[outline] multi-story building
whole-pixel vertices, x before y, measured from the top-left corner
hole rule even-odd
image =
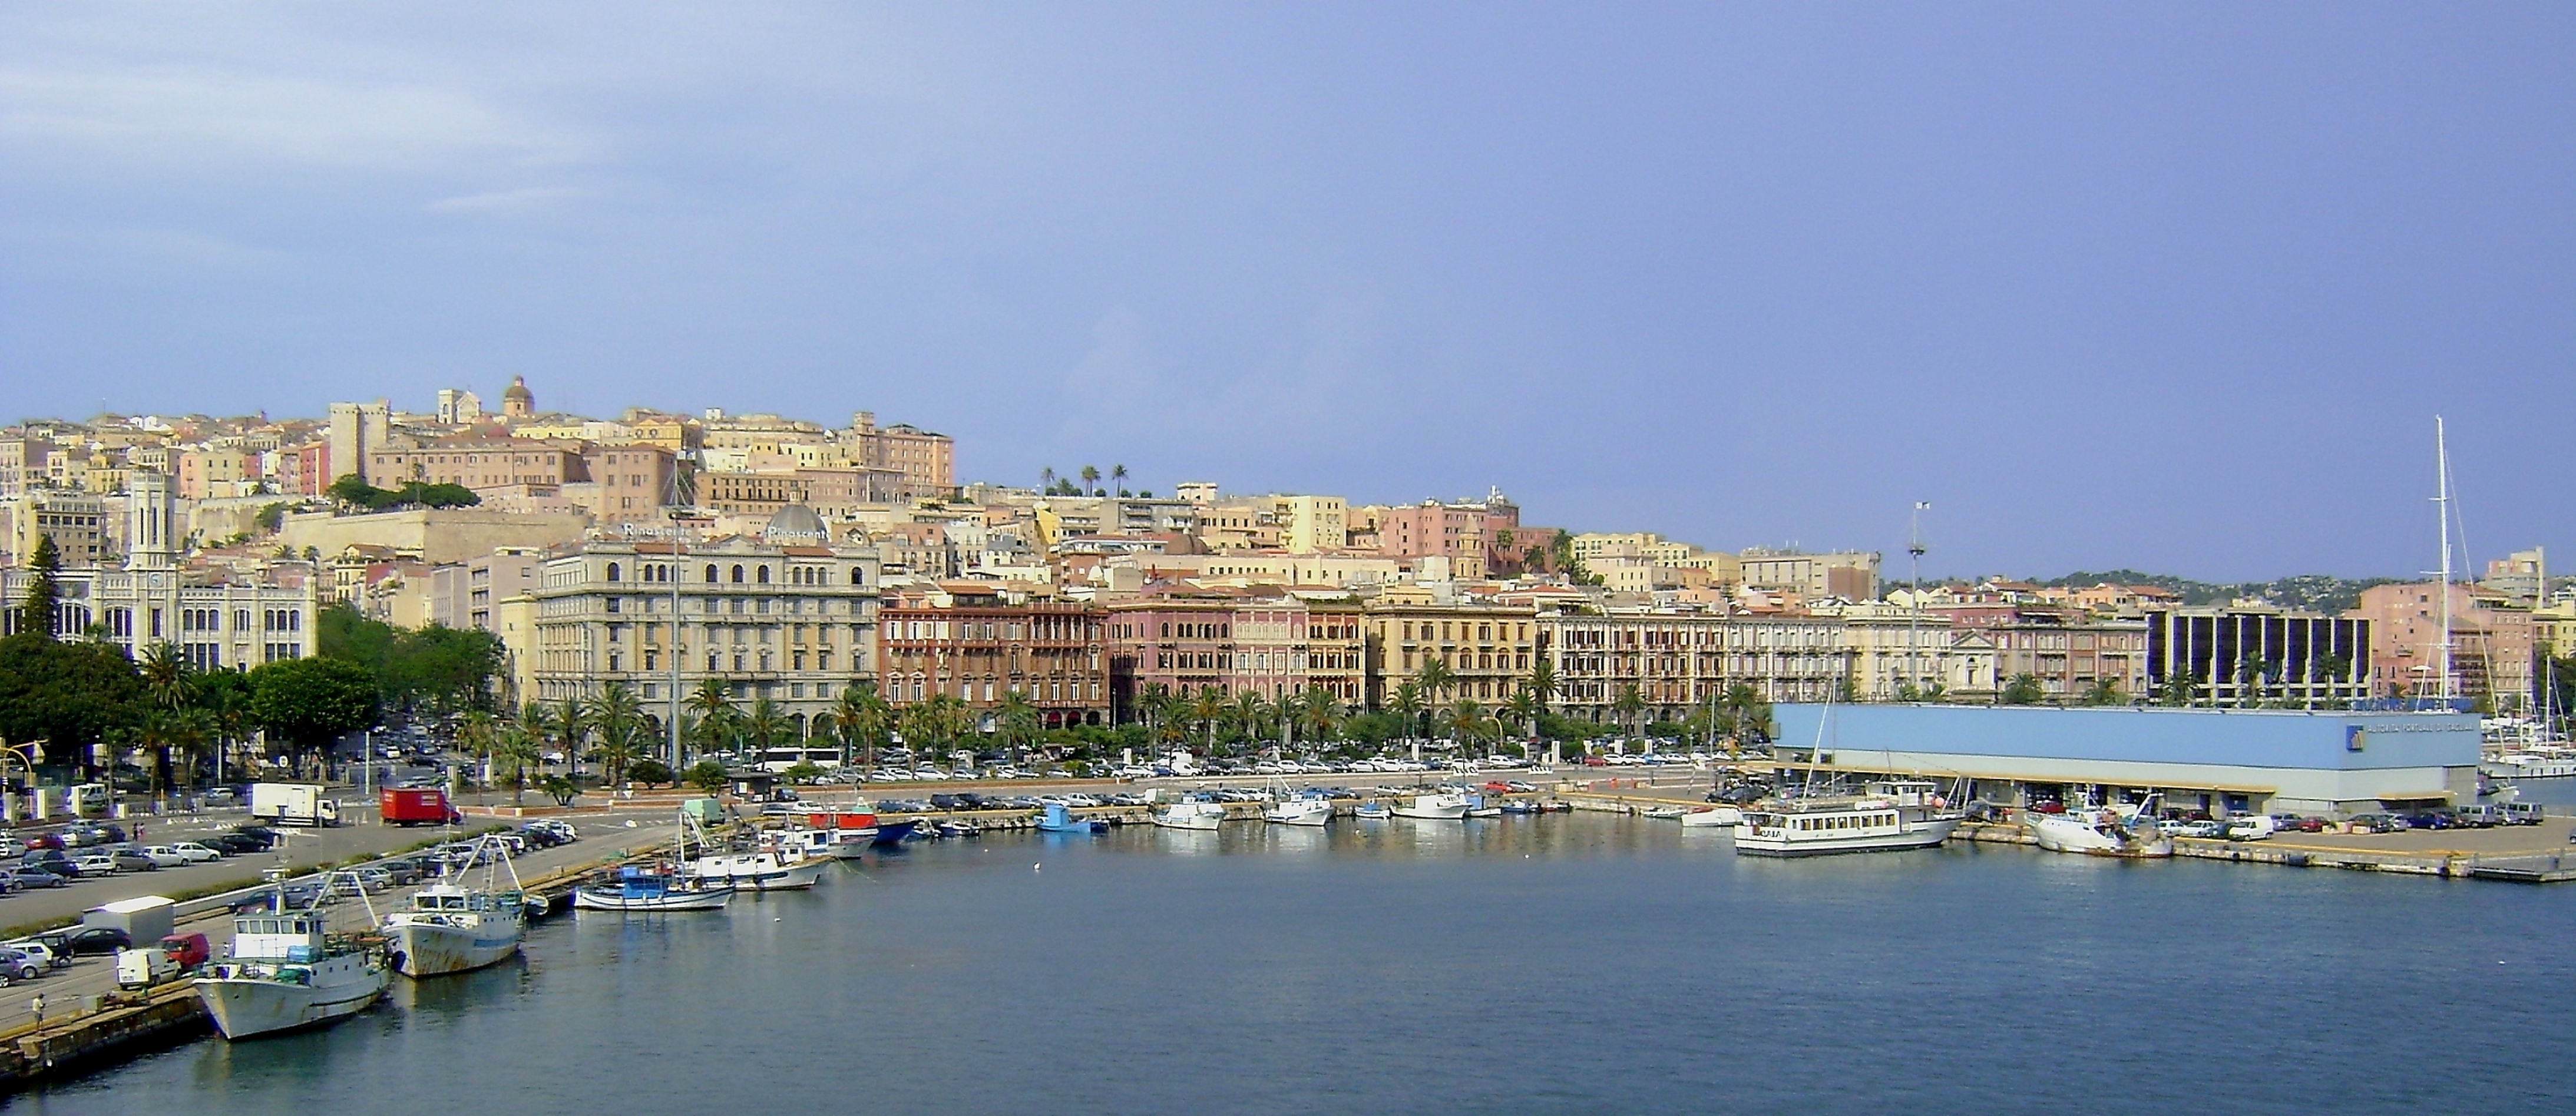
[[[387,483],[372,471],[372,454],[387,447],[390,440],[390,406],[388,401],[380,399],[369,403],[336,402],[329,405],[325,460],[329,468],[355,474],[371,484]],[[325,490],[337,479],[337,475],[321,475],[315,492]],[[400,484],[403,477],[391,482]]]
[[[1366,509],[1375,529],[1375,549],[1383,556],[1401,559],[1446,558],[1452,578],[1471,580],[1485,577],[1489,539],[1489,511],[1484,504],[1442,504],[1433,500],[1417,505]]]
[[[585,445],[581,451],[582,479],[596,488],[591,494],[590,511],[602,522],[617,523],[660,519],[664,507],[674,502],[678,490],[676,454],[659,446],[629,444],[625,445]]]
[[[2505,595],[2508,600],[2523,605],[2533,604],[2544,596],[2546,573],[2545,549],[2539,546],[2529,550],[2513,553],[2502,559],[2491,560],[2480,584]]]
[[[416,481],[426,484],[455,484],[469,489],[511,486],[550,490],[586,477],[581,447],[554,442],[508,439],[500,440],[460,440],[378,448],[367,453],[367,481],[380,487],[395,487]]]
[[[2446,687],[2440,665],[2444,657],[2442,588],[2439,582],[2374,586],[2364,590],[2357,606],[2344,616],[2370,623],[2370,685],[2374,696],[2421,698],[2448,696],[2489,699],[2501,712],[2525,709],[2534,693],[2535,635],[2531,610],[2513,606],[2506,594],[2479,585],[2450,584],[2448,656],[2452,675]]]
[[[454,629],[499,632],[497,605],[508,598],[535,593],[546,557],[542,549],[523,547],[503,547],[460,563],[437,566],[430,573],[426,616],[427,622]]]
[[[841,436],[851,450],[849,464],[869,469],[891,471],[902,476],[899,498],[908,499],[948,497],[956,492],[953,439],[906,424],[878,428],[872,411],[855,413],[852,428]]]
[[[110,500],[96,495],[39,488],[0,504],[0,518],[5,518],[7,554],[0,554],[0,565],[23,565],[31,558],[41,537],[52,536],[60,565],[67,568],[97,566],[108,549],[113,512]]]
[[[949,581],[899,593],[882,610],[876,665],[883,693],[898,709],[943,694],[962,700],[976,716],[979,730],[990,731],[994,715],[1010,694],[1019,694],[1039,710],[1047,728],[1106,723],[1109,713],[1109,664],[1101,614],[1077,603],[1008,600],[995,583]]]
[[[709,678],[721,682],[740,700],[772,699],[804,731],[849,684],[873,676],[880,576],[873,551],[816,546],[809,513],[762,538],[736,537],[682,546],[665,541],[594,540],[558,550],[544,562],[533,594],[534,618],[511,650],[528,661],[529,697],[549,700],[592,695],[602,681],[623,680],[641,697],[648,713],[661,718],[675,691],[683,697]],[[508,643],[507,599],[494,600],[494,617]]]
[[[1343,497],[1289,494],[1271,496],[1272,520],[1278,535],[1278,544],[1294,555],[1346,549],[1348,545],[1347,502]]]
[[[1741,683],[1753,685],[1772,701],[1823,700],[1855,672],[1858,655],[1848,641],[1845,621],[1826,617],[1726,617],[1713,614],[1545,614],[1538,618],[1544,651],[1559,681],[1554,706],[1564,715],[1605,723],[1621,721],[1616,705],[1627,688],[1633,685],[1646,703],[1646,720],[1677,719]]]
[[[1361,606],[1351,601],[1312,601],[1282,593],[1172,592],[1108,604],[1104,610],[1115,708],[1120,720],[1130,720],[1137,696],[1157,686],[1179,695],[1212,687],[1229,694],[1253,693],[1272,701],[1320,686],[1350,708],[1365,700]]]
[[[1853,602],[1878,597],[1881,557],[1876,552],[1841,552],[1822,554],[1764,548],[1748,548],[1738,555],[1740,584],[1747,589],[1798,594],[1810,602],[1836,598]]]
[[[1454,680],[1440,700],[1472,699],[1489,704],[1509,699],[1529,673],[1540,643],[1534,607],[1473,603],[1445,604],[1383,598],[1370,601],[1362,612],[1366,657],[1365,701],[1376,708],[1406,679],[1418,674],[1425,663],[1437,660],[1445,666]]]
[[[155,644],[173,644],[185,660],[200,669],[241,668],[315,653],[318,578],[302,562],[271,562],[258,578],[242,578],[225,571],[193,571],[180,568],[176,512],[170,479],[158,474],[137,474],[124,501],[128,548],[121,567],[65,568],[58,576],[58,602],[52,630],[65,635],[88,632],[138,658]],[[0,595],[9,607],[0,624],[15,635],[18,603],[23,601],[34,575],[24,569],[0,574]]]
[[[184,499],[197,500],[219,495],[228,496],[239,495],[241,482],[259,480],[258,456],[238,446],[198,446],[182,450],[178,455],[177,468],[178,495]]]
[[[2143,619],[2102,619],[2052,623],[2004,624],[1982,629],[1993,642],[1995,684],[2000,687],[2025,674],[2038,680],[2046,702],[2059,704],[2081,701],[2102,682],[2131,701],[2148,694],[2148,630]]]
[[[2371,698],[2372,629],[2368,619],[2326,616],[2263,606],[2164,607],[2146,613],[2146,670],[2148,691],[2160,695],[2179,679],[2190,678],[2199,688],[2200,700],[2222,706],[2250,706],[2282,701],[2309,707]]]
[[[47,479],[47,457],[54,451],[50,442],[42,438],[13,436],[0,439],[0,500],[15,499],[24,495],[32,488],[41,486]]]

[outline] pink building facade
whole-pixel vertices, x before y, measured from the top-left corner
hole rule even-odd
[[[2476,585],[2456,583],[2450,587],[2452,695],[2471,698],[2489,698],[2500,712],[2527,709],[2534,690],[2535,637],[2530,611],[2510,606],[2505,594]],[[2442,599],[2438,582],[2374,586],[2364,591],[2357,607],[2345,613],[2347,618],[2366,619],[2372,624],[2371,689],[2379,697],[2432,697],[2441,695]]]

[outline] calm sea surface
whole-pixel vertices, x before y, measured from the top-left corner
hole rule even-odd
[[[1015,835],[919,846],[833,874],[812,893],[739,899],[724,914],[643,918],[580,914],[537,929],[523,964],[433,983],[335,1031],[241,1044],[199,1042],[7,1106],[45,1114],[773,1113],[1696,1112],[1886,1113],[1997,1110],[2403,1113],[2576,1111],[2576,967],[2568,959],[2576,891],[2189,862],[2122,863],[1993,847],[1783,862],[1734,858],[1716,833],[1607,817],[1553,816],[1465,823],[1339,822],[1327,833],[1233,824],[1219,835],[1130,828],[1097,839]]]

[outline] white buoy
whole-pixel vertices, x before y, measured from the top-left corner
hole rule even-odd
[[[1033,864],[1033,871],[1042,871],[1042,863],[1037,864]]]

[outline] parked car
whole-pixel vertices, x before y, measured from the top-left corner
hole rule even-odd
[[[68,967],[72,959],[58,949],[59,941],[49,943],[36,937],[30,937],[2,943],[0,947],[18,951],[35,958],[47,969],[58,969]]]
[[[67,846],[60,834],[48,832],[33,835],[25,839],[23,848],[29,851],[42,850],[62,850]]]
[[[2185,823],[2175,835],[2196,838],[2216,838],[2224,835],[2226,828],[2224,824],[2216,821],[2197,821]]]
[[[180,854],[169,845],[147,846],[138,850],[139,854],[151,862],[155,868],[177,868],[186,866],[192,861]]]
[[[2533,826],[2541,824],[2545,817],[2545,809],[2541,804],[2533,803],[2514,802],[2501,804],[2497,808],[2503,813],[2506,824]]]
[[[119,867],[113,854],[105,853],[88,853],[72,861],[83,877],[114,875]]]
[[[2457,818],[2448,812],[2440,810],[2429,810],[2417,812],[2404,817],[2409,827],[2416,829],[2446,830],[2460,827]]]
[[[64,876],[40,867],[27,866],[11,870],[13,889],[38,888],[52,888],[64,886],[68,881]]]
[[[2405,831],[2409,826],[2405,820],[2394,815],[2378,813],[2356,815],[2346,822],[2353,832],[2381,834]]]
[[[171,853],[181,858],[184,863],[205,863],[220,860],[225,854],[218,850],[201,843],[192,841],[177,843],[167,847]]]
[[[258,840],[241,834],[219,834],[202,839],[200,843],[226,855],[241,855],[263,851],[267,847]]]
[[[158,860],[131,846],[122,846],[112,850],[107,854],[117,871],[153,871],[163,866]]]
[[[73,956],[112,955],[119,950],[131,948],[132,940],[128,932],[120,928],[99,926],[78,928],[67,932],[65,938],[66,949]]]
[[[44,975],[45,966],[42,961],[20,950],[0,947],[0,982],[13,984],[22,981],[32,981]]]
[[[2454,814],[2460,824],[2476,828],[2491,828],[2506,822],[2500,807],[2488,804],[2472,804],[2457,808]]]
[[[163,938],[159,944],[163,952],[183,970],[191,970],[205,963],[211,956],[210,942],[204,933],[174,934]]]

